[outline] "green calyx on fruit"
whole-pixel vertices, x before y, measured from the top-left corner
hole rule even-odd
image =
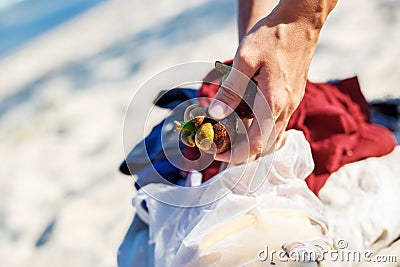
[[[192,105],[186,108],[184,117],[189,121],[174,121],[175,131],[180,131],[180,140],[186,145],[190,147],[196,147],[208,153],[221,153],[230,149],[231,141],[230,137],[228,133],[228,128],[234,139],[236,131],[236,126],[237,122],[235,117],[230,116],[222,121],[218,121],[208,118],[206,110],[196,105]]]
[[[220,86],[226,80],[231,70],[231,67],[219,61],[216,61],[215,64],[215,69],[221,72],[224,75],[221,78],[220,82]]]
[[[186,145],[190,147],[194,147],[196,146],[195,139],[195,134],[193,132],[187,131],[182,131],[181,134],[181,141]]]
[[[190,121],[187,122],[183,121],[174,121],[174,127],[175,131],[185,131],[194,131],[196,127],[194,123]]]
[[[181,141],[186,145],[190,147],[195,147],[195,142],[194,137],[195,139],[195,133],[196,127],[194,123],[190,121],[189,122],[175,121],[174,122],[174,127],[175,131],[181,131]]]

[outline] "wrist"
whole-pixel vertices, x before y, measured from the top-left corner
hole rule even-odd
[[[288,24],[294,22],[301,23],[310,29],[314,29],[320,31],[324,24],[329,14],[332,10],[336,4],[337,0],[280,0],[280,1],[273,13],[274,16],[279,17],[282,23]]]

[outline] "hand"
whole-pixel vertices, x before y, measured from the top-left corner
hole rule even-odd
[[[247,132],[249,143],[239,140],[235,145],[235,150],[241,152],[231,155],[230,151],[215,156],[217,160],[239,163],[251,157],[255,158],[270,151],[274,148],[278,149],[284,144],[284,133],[291,115],[298,106],[304,94],[308,71],[318,39],[320,30],[330,10],[322,9],[318,3],[325,1],[316,1],[312,7],[321,12],[305,12],[306,5],[301,1],[304,4],[299,7],[289,8],[283,4],[277,6],[270,15],[260,20],[241,41],[234,58],[233,68],[239,71],[232,71],[218,92],[211,104],[209,110],[210,115],[216,119],[222,119],[229,115],[241,101],[248,81],[239,72],[256,81],[261,94],[256,95],[253,110],[255,117],[248,128]],[[275,126],[275,140],[269,140],[271,128],[271,118]],[[267,116],[268,104],[272,114],[272,118]],[[249,153],[243,153],[249,147]],[[308,3],[313,1],[303,1]]]

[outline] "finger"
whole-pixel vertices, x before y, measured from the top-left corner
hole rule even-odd
[[[235,139],[234,143],[232,144],[231,149],[225,152],[218,154],[215,155],[214,159],[219,161],[226,162],[234,164],[241,163],[250,160],[250,147],[247,134],[238,134]]]
[[[275,149],[278,150],[284,145],[285,141],[285,132],[289,121],[290,115],[290,114],[288,111],[288,109],[284,109],[281,113],[280,115],[275,122],[275,128],[276,136]]]
[[[297,107],[294,100],[298,97],[292,94],[290,90],[285,90],[283,86],[279,83],[266,82],[264,80],[259,82],[261,88],[268,88],[268,90],[265,90],[265,96],[268,102],[271,111],[275,126],[275,141],[274,143],[275,149],[280,149],[284,143],[285,131],[291,115]],[[263,154],[267,154],[264,150]]]
[[[255,157],[266,151],[273,151],[274,147],[274,135],[275,133],[274,122],[268,103],[263,95],[258,91],[255,98],[253,111],[254,117],[248,130],[243,134],[239,134],[232,145],[232,149],[221,154],[217,154],[215,157],[216,160],[230,162],[234,164],[245,162],[250,158]]]
[[[248,130],[248,135],[250,142],[250,154],[253,155],[265,154],[273,151],[274,147],[275,135],[275,120],[267,100],[262,93],[258,91],[254,102],[253,109],[254,118]]]
[[[249,154],[248,153],[250,152],[247,132],[252,122],[252,119],[239,119],[236,131],[236,136],[231,145],[231,149],[225,152],[218,154],[215,155],[214,159],[219,161],[226,162],[231,162],[231,154],[233,151],[240,151],[243,158],[248,157],[248,161],[250,161],[255,160],[249,156],[251,155]],[[242,160],[242,158],[241,158],[237,160]],[[246,154],[246,151],[249,152]],[[235,145],[235,147],[232,146]],[[241,145],[239,146],[236,145]]]
[[[264,160],[263,166],[259,166],[262,168],[257,168],[250,182],[248,189],[249,193],[253,193],[261,187],[267,177],[267,173],[265,169],[266,163],[268,166],[268,160],[270,160],[270,164],[272,164],[273,155],[275,148],[275,136],[276,132],[275,125],[275,121],[268,103],[265,97],[259,92],[257,93],[259,94],[255,100],[253,111],[254,117],[252,124],[249,129],[249,140],[253,140],[250,143],[250,154],[260,156],[271,155],[271,157]]]
[[[233,112],[235,108],[239,105],[248,85],[250,78],[253,77],[256,72],[256,68],[249,64],[244,60],[237,56],[234,61],[232,68],[229,75],[220,88],[217,93],[210,105],[208,110],[211,117],[219,120],[223,119]]]
[[[246,157],[246,156],[250,157],[250,155],[245,153],[247,152],[245,151],[249,152],[249,144],[247,136],[247,132],[249,127],[250,127],[252,120],[253,119],[240,119],[242,120],[238,121],[236,132],[236,136],[234,140],[232,141],[231,145],[231,149],[223,153],[217,154],[215,155],[214,159],[224,162],[231,162],[231,153],[234,151],[241,151],[242,156]],[[250,162],[253,159],[249,158]],[[236,145],[240,144],[240,146]]]

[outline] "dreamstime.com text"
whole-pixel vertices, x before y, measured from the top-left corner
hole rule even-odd
[[[393,263],[397,262],[397,256],[393,255],[374,255],[373,251],[367,250],[363,251],[351,250],[348,249],[348,242],[345,240],[338,240],[336,247],[338,249],[327,249],[322,247],[314,247],[314,250],[312,247],[299,249],[294,249],[288,252],[283,249],[278,250],[270,250],[267,245],[261,250],[258,251],[257,255],[257,259],[261,261],[268,261],[272,263],[293,261],[294,262],[320,262],[324,261],[333,262],[364,262],[387,263]]]

